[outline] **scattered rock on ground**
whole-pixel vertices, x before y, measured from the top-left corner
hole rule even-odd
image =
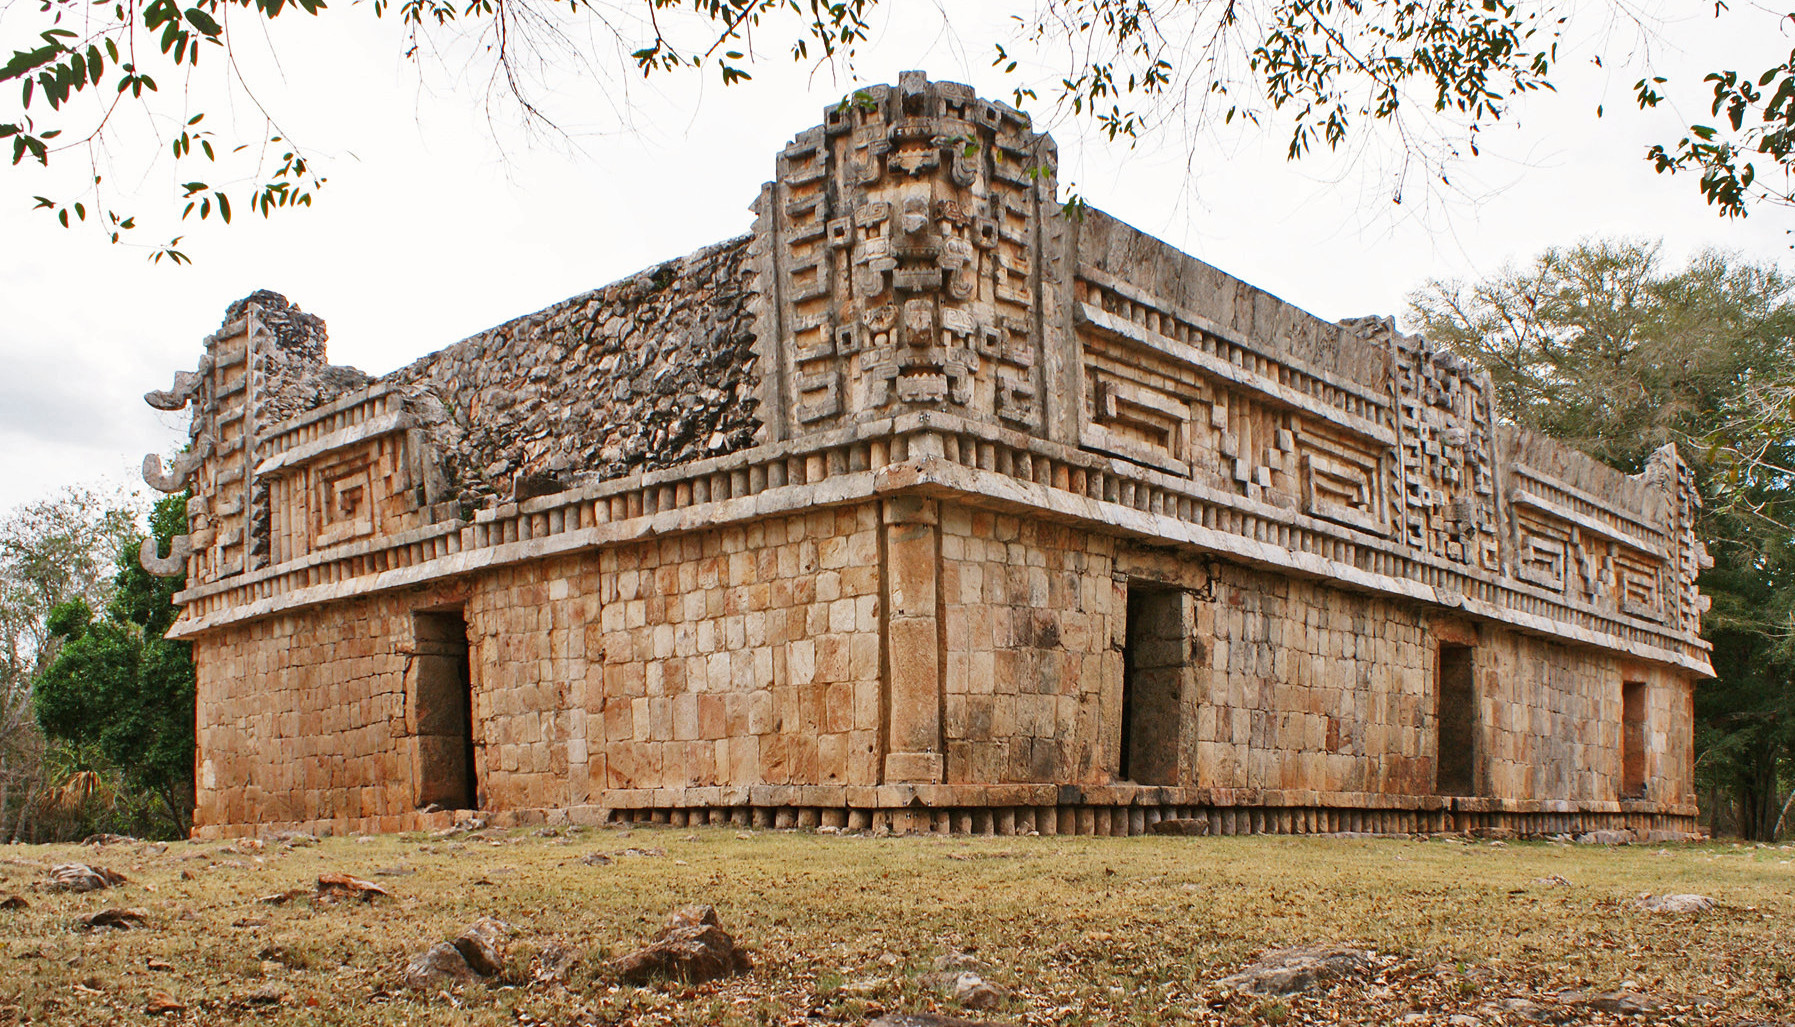
[[[30,904],[24,897],[14,894],[8,894],[0,897],[0,910],[17,910],[30,908]]]
[[[978,974],[964,970],[958,975],[949,992],[951,998],[965,1008],[981,1010],[995,1009],[1002,1005],[1009,995],[1007,991],[986,981]]]
[[[982,1021],[973,1021],[930,1013],[895,1013],[882,1016],[870,1022],[867,1027],[997,1027],[997,1025]]]
[[[377,896],[390,896],[389,892],[372,882],[341,873],[324,873],[317,878],[316,897],[322,900],[354,899],[366,902],[371,901]]]
[[[165,991],[153,991],[148,997],[144,1012],[152,1016],[157,1015],[177,1014],[185,1011],[187,1007],[181,1002]]]
[[[68,863],[52,866],[45,888],[51,891],[63,891],[82,892],[100,890],[128,883],[128,879],[122,874],[99,866],[80,863]]]
[[[691,983],[703,982],[750,969],[752,964],[748,956],[721,927],[714,909],[707,905],[686,906],[671,914],[666,924],[649,945],[612,962],[612,967],[626,983],[639,984],[658,977],[667,977]]]
[[[1537,883],[1550,885],[1567,887],[1571,886],[1571,882],[1566,878],[1558,874],[1553,874],[1537,879]]]
[[[579,949],[564,943],[557,939],[549,942],[537,956],[532,977],[537,984],[565,984],[575,967],[583,960],[583,954]]]
[[[100,833],[87,836],[81,841],[81,845],[103,846],[117,844],[134,844],[140,840],[132,836],[108,833]]]
[[[287,992],[276,985],[265,985],[234,996],[233,1003],[242,1006],[267,1006],[284,1004],[288,998]]]
[[[470,980],[475,976],[460,951],[453,943],[441,942],[412,957],[406,967],[404,975],[406,986],[414,989],[425,990],[444,987],[451,984]]]
[[[468,927],[452,943],[461,954],[470,970],[482,976],[491,976],[500,972],[504,967],[507,941],[513,930],[504,922],[491,917],[481,917]]]
[[[870,977],[846,982],[836,989],[836,995],[847,998],[874,999],[890,990],[890,982],[882,978]]]
[[[146,926],[147,915],[143,910],[116,908],[108,908],[80,917],[80,924],[87,929],[115,928],[123,930]]]
[[[1716,905],[1715,900],[1707,896],[1692,894],[1670,894],[1654,896],[1649,894],[1640,897],[1635,903],[1638,908],[1648,912],[1669,914],[1703,912],[1713,909]]]
[[[1665,1001],[1651,995],[1628,991],[1593,993],[1578,991],[1568,991],[1557,994],[1557,1000],[1561,1005],[1578,1006],[1597,1011],[1625,1015],[1642,1015],[1658,1012],[1666,1006]]]
[[[1610,845],[1631,844],[1637,840],[1637,835],[1628,828],[1618,830],[1599,830],[1588,832],[1576,837],[1576,842],[1583,844]]]
[[[1372,952],[1347,946],[1311,946],[1267,951],[1255,962],[1233,975],[1221,979],[1218,983],[1227,988],[1259,995],[1288,995],[1302,992],[1342,977],[1363,974],[1372,969]]]
[[[1510,1014],[1519,1018],[1529,1020],[1545,1018],[1545,1009],[1539,1003],[1532,1000],[1520,997],[1509,997],[1501,1000],[1492,1007],[1499,1012]]]

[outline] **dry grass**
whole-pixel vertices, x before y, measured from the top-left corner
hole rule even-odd
[[[1795,851],[1722,845],[1611,849],[1550,844],[1296,838],[865,838],[708,829],[575,831],[559,837],[520,831],[444,840],[415,835],[250,851],[224,844],[0,847],[0,892],[24,895],[30,908],[0,911],[0,1023],[555,1024],[856,1023],[883,1010],[957,1010],[918,980],[945,951],[973,951],[1014,995],[1006,1008],[980,1016],[1006,1024],[1394,1022],[1447,1023],[1455,1013],[1488,1024],[1519,1021],[1499,1001],[1572,988],[1644,990],[1674,1002],[1664,1020],[1740,1024],[1795,1010]],[[619,988],[602,964],[651,935],[670,908],[695,901],[716,905],[726,928],[755,951],[756,970],[729,981],[696,987]],[[1232,998],[1212,983],[1267,947],[1338,941],[1358,942],[1384,955],[1381,974],[1292,1000]],[[450,995],[404,993],[398,978],[406,956],[487,914],[518,928],[505,974]],[[258,897],[310,885],[325,870],[368,876],[394,893],[371,904],[258,903]],[[33,889],[49,865],[75,859],[124,871],[131,883],[102,893],[56,894]],[[588,953],[566,987],[531,983],[532,957],[553,938]],[[1631,900],[1643,893],[1702,892],[1721,904],[1709,913],[1663,916],[1635,910]],[[113,905],[146,911],[143,930],[81,930],[77,917]],[[160,990],[188,1009],[152,1018],[145,1001]],[[589,866],[581,857],[632,848],[665,851]]]

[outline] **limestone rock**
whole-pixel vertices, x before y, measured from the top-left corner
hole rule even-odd
[[[103,867],[80,863],[67,863],[52,867],[45,888],[50,891],[64,891],[81,892],[101,890],[127,883],[128,879],[124,875]]]
[[[473,972],[482,976],[491,976],[500,972],[504,966],[507,940],[513,932],[510,926],[502,921],[489,917],[482,917],[466,928],[452,944],[461,954],[467,965]]]
[[[1706,896],[1694,894],[1668,894],[1656,896],[1648,895],[1640,897],[1634,905],[1647,912],[1665,914],[1678,914],[1704,912],[1713,909],[1716,905],[1715,900]]]
[[[1371,970],[1373,952],[1346,946],[1310,946],[1269,951],[1238,973],[1221,979],[1218,983],[1228,988],[1253,994],[1282,996],[1303,992],[1344,977],[1361,975]]]
[[[79,923],[86,929],[97,929],[110,928],[122,930],[143,927],[147,920],[147,914],[141,909],[108,908],[81,917]]]
[[[1648,1015],[1661,1011],[1667,1004],[1664,1000],[1651,995],[1630,991],[1601,992],[1593,993],[1573,990],[1559,993],[1556,998],[1560,1005],[1622,1015]]]
[[[390,897],[390,892],[371,882],[342,873],[331,872],[319,875],[317,880],[316,897],[323,901],[346,900],[352,899],[367,902],[372,901],[376,896]]]
[[[957,1003],[966,1008],[981,1010],[990,1010],[1000,1007],[1007,1000],[1008,991],[986,982],[980,975],[967,971],[959,974],[954,982],[949,995]]]
[[[722,928],[713,908],[707,905],[685,907],[671,914],[666,925],[648,946],[612,962],[612,967],[626,983],[639,984],[662,976],[695,984],[752,968],[749,957]]]
[[[453,943],[441,942],[412,957],[404,972],[406,986],[415,989],[424,990],[441,987],[470,980],[475,976],[459,949]]]
[[[537,984],[566,984],[574,969],[584,960],[582,950],[553,939],[538,953],[532,978]]]
[[[960,1018],[930,1013],[892,1013],[880,1017],[870,1022],[866,1027],[998,1027],[988,1021],[972,1021]]]
[[[1622,829],[1620,830],[1599,830],[1586,833],[1577,837],[1576,841],[1580,844],[1609,845],[1631,844],[1637,840],[1637,836],[1632,830]]]

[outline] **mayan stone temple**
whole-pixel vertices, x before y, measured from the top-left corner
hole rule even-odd
[[[149,457],[145,478],[167,493],[190,489],[189,532],[145,566],[188,578],[174,635],[192,641],[198,669],[197,835],[212,837],[287,828],[343,832],[441,827],[477,809],[503,824],[611,821],[980,833],[1137,834],[1161,825],[1218,832],[1695,830],[1691,691],[1709,670],[1691,472],[1668,447],[1636,478],[1495,420],[1487,374],[1376,317],[1328,324],[1095,210],[1068,218],[1056,196],[1054,144],[1015,110],[909,73],[833,108],[780,153],[749,233],[482,333],[378,379],[326,363],[324,322],[267,291],[240,301],[155,407],[192,410],[191,447],[169,468]]]

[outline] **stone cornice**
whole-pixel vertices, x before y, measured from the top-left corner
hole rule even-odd
[[[312,553],[305,558],[182,592],[176,599],[187,607],[169,637],[192,638],[223,627],[292,610],[514,564],[827,506],[918,491],[1044,517],[1447,609],[1515,628],[1711,676],[1706,642],[1616,610],[1603,610],[1513,579],[1491,580],[1454,563],[1410,551],[1380,536],[1096,454],[945,415],[922,413],[889,419],[480,511],[472,523],[449,522]]]

